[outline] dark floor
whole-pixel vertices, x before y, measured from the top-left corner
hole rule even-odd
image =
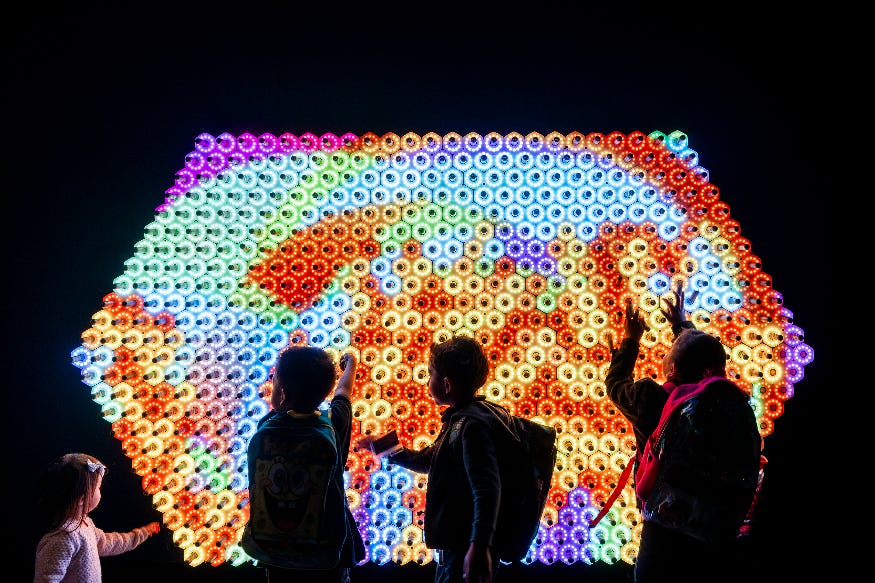
[[[163,583],[181,581],[188,583],[263,583],[265,579],[262,570],[249,564],[238,567],[223,565],[219,567],[206,566],[190,567],[181,562],[163,560],[137,561],[131,553],[114,557],[102,557],[103,583]],[[624,563],[588,565],[583,563],[546,565],[538,563],[531,565],[503,565],[496,578],[496,583],[633,583],[632,566]],[[752,536],[748,542],[749,576],[739,578],[738,583],[768,583],[790,580],[799,560],[816,561],[816,553],[797,552],[774,544],[774,538],[767,542]],[[433,583],[434,563],[423,566],[392,564],[381,566],[370,563],[353,569],[351,577],[353,583]]]
[[[104,558],[103,567],[103,583],[163,583],[181,581],[188,583],[261,583],[265,580],[262,570],[252,566],[232,567],[217,567],[201,566],[194,568],[178,564],[164,563],[130,563]],[[515,565],[503,567],[500,576],[496,578],[496,583],[520,583],[532,581],[555,583],[573,582],[632,583],[632,568],[627,564],[590,566],[581,563],[571,566],[563,565],[543,566],[519,566]],[[420,566],[376,565],[370,564],[353,569],[351,576],[352,583],[432,583],[434,576],[434,565]]]

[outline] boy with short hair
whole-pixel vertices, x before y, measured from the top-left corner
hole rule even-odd
[[[323,548],[338,563],[330,568],[290,567],[298,559],[278,556],[270,557],[272,552],[252,542],[251,531],[258,528],[251,517],[243,543],[245,550],[266,565],[268,583],[348,583],[350,569],[365,558],[364,544],[347,503],[343,478],[343,472],[348,457],[352,427],[350,394],[355,376],[356,358],[348,353],[341,356],[339,364],[342,371],[327,412],[323,414],[318,408],[331,392],[336,377],[335,366],[330,355],[322,349],[305,346],[294,346],[280,353],[273,377],[273,388],[269,399],[273,409],[259,421],[257,431],[248,448],[250,496],[267,494],[268,490],[286,497],[282,516],[277,515],[269,527],[273,533],[301,528],[301,522],[315,519],[308,514],[294,515],[292,502],[301,502],[305,496],[320,496],[321,492],[305,493],[314,476],[307,476],[308,468],[297,464],[306,457],[307,445],[291,441],[278,460],[285,463],[266,470],[257,468],[256,438],[260,432],[287,429],[295,431],[314,426],[336,440],[337,460],[328,460],[318,467],[335,467],[328,486],[335,495],[332,499],[339,507],[326,509],[336,521],[346,523],[333,525],[334,530],[347,532],[338,555]],[[273,444],[282,443],[278,439],[265,437]],[[316,552],[301,560],[315,559]]]
[[[424,541],[435,552],[436,568],[435,583],[491,582],[494,570],[498,565],[498,557],[494,557],[492,547],[501,496],[501,485],[496,447],[494,426],[472,414],[477,408],[486,408],[485,397],[475,394],[486,382],[489,366],[483,349],[475,339],[465,336],[457,336],[430,348],[428,388],[436,404],[449,406],[441,415],[442,427],[434,443],[418,451],[405,449],[389,455],[389,461],[414,471],[428,474],[424,524]],[[369,436],[359,441],[358,445],[373,450],[373,438]]]

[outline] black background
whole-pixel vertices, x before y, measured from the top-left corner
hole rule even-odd
[[[205,4],[184,14],[181,7],[125,6],[124,13],[39,5],[6,17],[3,163],[5,182],[3,196],[5,274],[4,363],[6,402],[3,476],[7,539],[6,564],[29,580],[38,534],[31,524],[33,475],[49,460],[68,451],[89,451],[111,467],[94,520],[105,530],[125,530],[159,518],[69,358],[91,316],[118,276],[199,133],[357,133],[539,132],[684,131],[748,240],[816,354],[765,445],[769,463],[758,526],[751,539],[759,580],[770,580],[795,564],[826,566],[837,557],[819,524],[830,519],[832,471],[840,469],[826,445],[845,417],[829,409],[827,377],[832,349],[826,314],[834,281],[833,265],[842,252],[831,210],[842,193],[828,179],[849,129],[838,124],[834,95],[842,92],[832,68],[840,57],[821,41],[830,24],[819,15],[789,28],[782,15],[743,11],[703,14],[695,8],[646,13],[627,5],[602,14],[537,3],[515,13],[474,14],[472,6],[359,5],[350,14],[339,4],[308,5],[305,11],[271,1],[223,7]],[[259,569],[186,567],[167,530],[132,552],[103,559],[104,581],[261,581]],[[631,567],[576,564],[515,570],[519,580],[631,581]],[[356,581],[432,581],[433,567],[365,566],[353,572]]]

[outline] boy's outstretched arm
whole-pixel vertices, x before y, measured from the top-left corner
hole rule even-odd
[[[342,372],[335,389],[335,395],[343,395],[350,399],[355,375],[355,370],[357,363],[355,356],[350,353],[345,353],[340,358],[339,364]]]

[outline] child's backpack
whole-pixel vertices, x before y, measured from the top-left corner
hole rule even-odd
[[[664,406],[659,423],[642,450],[637,454],[638,464],[635,474],[635,486],[644,519],[710,543],[734,538],[745,532],[746,521],[750,520],[766,460],[761,454],[762,442],[748,396],[736,385],[724,377],[708,377],[697,383],[676,386]],[[623,487],[635,460],[630,460],[613,494],[618,494]],[[591,523],[592,527],[604,516],[617,496],[612,495],[598,516]]]
[[[250,516],[241,541],[242,548],[254,559],[265,564],[292,569],[330,569],[338,566],[348,531],[345,491],[333,477],[342,468],[334,430],[329,420],[321,416],[293,416],[283,413],[272,413],[262,420],[248,447],[249,496]]]
[[[504,562],[520,561],[525,558],[537,534],[549,491],[558,452],[556,441],[557,434],[554,428],[511,414],[500,405],[484,400],[485,408],[479,408],[478,412],[486,409],[483,415],[475,415],[498,427],[507,427],[510,431],[502,431],[502,437],[496,440],[502,488],[502,493],[493,545],[498,557]],[[502,420],[500,424],[494,423],[496,418]]]

